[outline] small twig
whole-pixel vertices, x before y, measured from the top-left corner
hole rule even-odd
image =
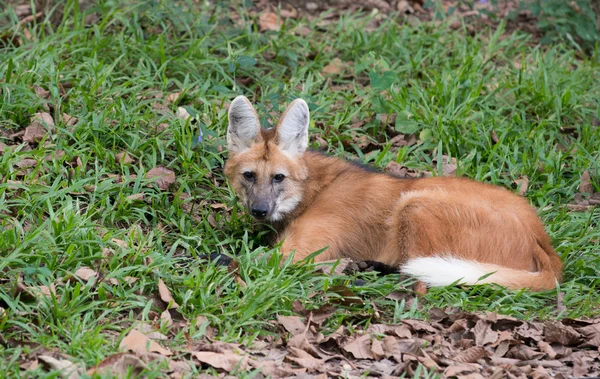
[[[39,12],[34,15],[30,15],[26,17],[19,21],[18,26],[19,27],[25,26],[24,25],[34,21],[38,21],[42,18],[43,14],[42,12]]]

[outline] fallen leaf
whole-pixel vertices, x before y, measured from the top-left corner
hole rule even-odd
[[[91,376],[95,374],[100,375],[106,375],[108,374],[119,377],[125,377],[129,375],[131,369],[131,375],[136,376],[142,373],[142,371],[148,368],[146,364],[139,358],[133,354],[125,353],[117,353],[106,358],[96,366],[87,371],[87,374]]]
[[[25,158],[15,164],[16,167],[21,168],[29,168],[34,167],[38,164],[37,160],[29,158]]]
[[[175,116],[179,119],[186,121],[192,117],[187,110],[183,107],[178,107]]]
[[[169,94],[168,95],[164,97],[166,101],[172,104],[176,103],[176,102],[179,98],[181,96],[182,92],[177,92]]]
[[[176,182],[176,177],[173,171],[163,167],[155,167],[146,173],[146,179],[150,179],[157,178],[154,182],[159,188],[164,191],[168,190],[171,185]]]
[[[473,332],[475,336],[475,342],[477,346],[486,346],[484,345],[495,343],[498,338],[499,334],[497,331],[492,330],[490,323],[484,320],[478,320],[474,328],[473,327]]]
[[[493,129],[491,130],[490,131],[490,137],[493,143],[493,144],[497,144],[499,141],[499,139],[497,135]]]
[[[169,290],[163,280],[159,278],[158,283],[158,287],[159,293],[161,300],[167,304],[170,308],[175,309],[179,307],[177,303],[173,298]]]
[[[436,333],[439,331],[436,329],[430,324],[426,322],[418,320],[414,320],[404,319],[403,320],[399,320],[403,323],[408,325],[415,331],[425,331],[431,333]]]
[[[506,355],[509,358],[513,358],[518,359],[522,361],[534,360],[538,360],[543,357],[545,353],[537,351],[525,345],[518,345],[510,349]]]
[[[564,325],[559,322],[547,322],[544,326],[544,335],[546,339],[546,342],[551,343],[556,342],[566,346],[575,345],[579,344],[581,340],[581,336],[576,330],[569,326]]]
[[[297,316],[278,316],[277,320],[288,332],[292,334],[292,336],[299,334],[305,331],[306,327],[301,318]]]
[[[134,159],[126,152],[120,152],[115,155],[115,157],[118,163],[127,165],[133,163],[134,161]]]
[[[210,352],[206,351],[201,352],[192,352],[191,354],[197,359],[201,362],[209,365],[215,368],[222,369],[228,372],[236,370],[246,370],[248,366],[249,357],[241,356],[231,352],[223,353]]]
[[[51,369],[60,371],[60,375],[62,378],[73,379],[79,379],[84,372],[82,368],[78,365],[70,361],[62,359],[56,359],[51,356],[41,355],[37,358],[46,366]]]
[[[400,164],[394,161],[390,161],[386,167],[386,169],[385,169],[390,175],[398,177],[403,178],[407,177],[408,171],[408,169]]]
[[[278,31],[281,27],[281,23],[276,13],[270,12],[263,12],[259,17],[259,27],[261,32],[268,31]]]
[[[344,66],[344,63],[338,58],[334,58],[331,62],[324,67],[321,71],[322,75],[334,75],[339,74],[341,73]]]
[[[588,194],[594,193],[594,190],[590,175],[589,170],[586,170],[582,173],[579,186],[579,192],[582,193],[590,193]]]
[[[457,169],[456,158],[453,157],[451,158],[447,156],[443,155],[442,158],[442,172],[444,176],[454,176],[456,173]]]
[[[581,378],[586,377],[589,372],[591,368],[591,365],[589,361],[579,354],[578,356],[573,359],[573,371],[572,373],[573,377],[577,378]]]
[[[143,201],[144,199],[144,195],[146,195],[142,192],[140,193],[138,193],[127,196],[126,199],[131,202],[132,201]]]
[[[32,123],[37,121],[49,127],[53,130],[55,126],[55,124],[54,120],[50,114],[46,112],[37,112],[39,113],[35,113],[31,119]]]
[[[41,87],[35,85],[34,90],[37,96],[43,99],[49,99],[50,97],[50,92]]]
[[[159,345],[157,342],[153,341],[147,336],[135,329],[132,329],[129,333],[121,342],[119,346],[119,349],[132,351],[141,354],[148,352],[155,352],[163,355],[168,356],[172,355],[173,353]]]
[[[373,359],[375,358],[371,350],[371,339],[370,335],[362,335],[343,345],[342,348],[345,351],[350,353],[357,359]]]
[[[75,271],[74,275],[82,280],[87,281],[92,278],[98,276],[97,272],[90,268],[85,266],[84,266],[79,268],[79,269]]]
[[[538,341],[537,344],[538,348],[544,353],[549,357],[547,358],[554,359],[557,355],[557,354],[554,350],[551,345],[543,341]]]
[[[519,192],[518,192],[520,196],[524,196],[526,193],[528,189],[529,182],[529,178],[526,176],[519,177],[521,178],[515,180],[514,182],[517,186],[519,188]]]
[[[487,353],[484,347],[478,346],[474,346],[463,351],[458,354],[454,357],[454,361],[461,363],[474,363],[483,358],[487,356]]]
[[[66,113],[62,113],[62,120],[65,124],[65,126],[70,127],[74,125],[78,122],[78,118],[75,117],[67,114]]]
[[[173,326],[173,321],[169,310],[168,309],[164,311],[160,314],[161,323],[162,322],[163,322],[167,325],[165,326],[169,327],[169,328]],[[199,325],[201,324],[196,324]]]
[[[372,333],[378,334],[393,335],[397,336],[401,338],[411,338],[412,334],[409,329],[409,328],[403,325],[395,325],[375,324],[371,324],[367,330],[367,332]]]
[[[461,364],[449,366],[444,370],[444,377],[450,377],[467,374],[471,373],[478,370],[478,368],[474,365],[472,364],[465,363]]]
[[[48,133],[48,129],[39,122],[35,121],[25,128],[25,132],[23,136],[23,141],[30,144],[34,144],[40,142],[45,138]]]
[[[332,297],[332,301],[337,303],[338,302],[345,306],[360,305],[364,304],[363,300],[356,296],[354,292],[349,288],[345,286],[333,286],[328,288],[328,293],[334,293],[339,296]]]
[[[585,341],[579,347],[593,347],[600,348],[600,323],[594,324],[579,328],[576,329],[581,334]]]

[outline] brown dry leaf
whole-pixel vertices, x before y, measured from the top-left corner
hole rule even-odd
[[[337,309],[335,306],[326,304],[315,310],[312,310],[309,312],[312,317],[311,322],[315,324],[320,325],[325,321],[331,317],[336,311]]]
[[[272,12],[263,12],[259,17],[259,26],[261,32],[268,31],[276,31],[280,30],[281,26],[281,22],[276,14]]]
[[[135,352],[139,354],[143,354],[149,352],[155,352],[161,354],[165,356],[169,356],[173,354],[172,352],[158,344],[157,342],[153,341],[147,336],[135,329],[132,329],[129,333],[121,342],[119,346],[120,349],[129,350]]]
[[[50,92],[41,87],[35,85],[34,90],[37,96],[43,99],[49,99],[50,97]]]
[[[350,353],[357,359],[375,359],[375,358],[371,350],[371,335],[362,335],[343,345],[342,348],[345,351]]]
[[[454,357],[454,361],[461,363],[474,363],[483,358],[487,356],[487,352],[484,347],[478,346],[474,346],[463,351],[458,354]]]
[[[54,284],[51,284],[50,287],[44,285],[27,287],[27,292],[39,299],[42,298],[46,297],[47,298],[51,298],[53,294],[56,296],[56,292]]]
[[[386,167],[385,171],[387,171],[390,175],[398,177],[403,178],[407,177],[408,172],[407,168],[394,161],[390,161]]]
[[[472,373],[476,371],[478,371],[478,367],[475,365],[466,363],[462,363],[464,364],[461,364],[449,366],[444,370],[444,377],[450,377],[467,374]]]
[[[298,365],[302,367],[311,371],[320,371],[322,368],[323,364],[322,360],[317,359],[311,356],[304,358],[300,358],[294,357],[287,355],[285,359],[297,364]]]
[[[473,332],[475,336],[475,342],[477,346],[483,346],[494,343],[498,340],[499,334],[497,331],[492,330],[490,323],[484,320],[478,320],[474,328],[473,327]]]
[[[292,334],[292,336],[302,333],[306,330],[306,326],[303,322],[301,318],[297,316],[278,316],[277,320],[288,332]]]
[[[164,191],[168,190],[171,185],[176,182],[176,177],[173,171],[163,167],[158,166],[150,170],[146,173],[146,179],[158,178],[154,182],[159,188]]]
[[[520,196],[524,196],[528,190],[529,180],[528,176],[523,176],[518,179],[517,178],[514,182],[517,186],[519,188],[519,192],[518,192]]]
[[[559,322],[547,322],[544,326],[544,335],[547,343],[552,343],[556,342],[566,346],[575,345],[579,344],[581,340],[581,336],[576,330],[569,326],[564,325]]]
[[[201,362],[209,365],[215,368],[222,369],[228,372],[230,372],[237,369],[242,370],[248,369],[249,358],[245,356],[241,356],[229,351],[222,353],[203,351],[201,352],[191,352],[192,355]]]
[[[493,143],[493,144],[497,144],[499,141],[499,139],[497,135],[493,129],[491,130],[490,131],[490,137]]]
[[[311,32],[311,29],[305,26],[299,26],[293,29],[293,31],[294,34],[304,37],[308,36]]]
[[[179,306],[175,300],[173,298],[169,290],[163,280],[159,278],[158,283],[158,288],[160,297],[162,301],[166,303],[169,307],[173,309],[177,309]]]
[[[590,364],[589,360],[580,355],[577,355],[573,360],[573,374],[572,372],[573,377],[577,378],[581,378],[586,377],[589,372],[591,368],[591,364]]]
[[[178,108],[175,115],[177,118],[185,121],[191,118],[193,118],[192,117],[187,110],[183,107],[178,107]]]
[[[38,164],[37,160],[29,158],[25,158],[15,164],[16,167],[21,168],[29,168],[34,167]]]
[[[166,101],[172,104],[173,104],[178,100],[182,93],[183,92],[176,92],[174,93],[168,94],[165,98]]]
[[[364,304],[363,300],[356,296],[354,292],[349,288],[345,286],[333,286],[328,288],[328,292],[337,294],[338,296],[332,298],[332,302],[339,303],[343,304],[345,306],[360,305]]]
[[[79,269],[75,271],[74,275],[84,281],[87,281],[92,278],[97,276],[98,274],[96,271],[88,267],[84,266],[79,268]]]
[[[544,353],[549,357],[547,358],[554,359],[557,355],[551,345],[543,341],[538,341],[537,344],[538,348]]]
[[[134,162],[134,159],[126,152],[120,152],[115,155],[116,159],[118,163],[126,165],[130,164]]]
[[[585,341],[579,347],[593,347],[600,348],[600,323],[594,324],[579,328],[576,329],[581,334]]]
[[[412,320],[404,319],[406,320],[401,320],[401,322],[408,325],[415,331],[423,331],[431,333],[436,333],[439,331],[433,327],[428,323],[423,321],[417,320]]]
[[[451,158],[447,156],[443,155],[442,158],[442,171],[444,176],[454,176],[456,173],[457,169],[456,158],[453,157]]]
[[[124,248],[128,247],[128,243],[126,241],[114,238],[112,238],[112,242],[119,246],[119,247]]]
[[[100,375],[106,375],[108,374],[119,377],[126,377],[129,373],[129,369],[134,377],[140,374],[143,370],[147,369],[147,365],[139,358],[133,354],[125,353],[117,353],[106,358],[96,366],[87,371],[87,374],[91,376],[95,374]]]
[[[420,296],[424,296],[426,295],[428,291],[428,287],[426,283],[422,281],[417,281],[414,285],[414,291],[416,295]]]
[[[23,136],[23,141],[30,144],[34,144],[39,142],[43,140],[48,133],[48,129],[41,124],[41,123],[36,121],[32,123],[26,127],[25,132]]]
[[[138,193],[127,196],[126,199],[131,202],[134,201],[143,201],[144,199],[144,195],[146,195],[142,192],[143,193]]]
[[[534,350],[528,346],[522,345],[518,345],[510,349],[506,355],[509,358],[513,358],[518,359],[522,361],[535,360],[541,359],[545,354],[545,353]]]
[[[46,112],[38,112],[31,118],[31,122],[39,122],[51,128],[51,130],[54,130],[55,124],[53,117],[48,113]]]
[[[412,334],[409,329],[409,328],[403,325],[395,325],[375,324],[371,324],[367,330],[367,332],[377,334],[395,335],[401,338],[411,338]]]
[[[595,192],[593,186],[589,172],[589,170],[585,170],[582,174],[579,186],[579,192],[582,193],[587,193],[591,194]]]
[[[165,326],[169,327],[169,328],[173,326],[173,321],[169,310],[164,310],[160,315],[161,322],[163,322],[167,325]]]
[[[321,74],[325,76],[326,75],[336,75],[341,73],[344,67],[344,63],[338,58],[334,58],[333,60],[322,69]]]
[[[44,355],[40,355],[38,358],[44,365],[52,370],[56,370],[60,371],[60,376],[63,378],[72,379],[76,379],[80,378],[84,371],[80,366],[70,361],[62,359],[57,359],[51,356]]]
[[[62,120],[65,124],[65,126],[69,127],[73,126],[78,122],[78,118],[75,117],[67,114],[66,113],[62,113]]]

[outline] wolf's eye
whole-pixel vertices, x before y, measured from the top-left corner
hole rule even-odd
[[[282,182],[285,178],[285,175],[281,174],[276,174],[275,176],[274,174],[273,181],[277,183],[278,183]]]
[[[243,175],[245,179],[250,181],[256,178],[254,172],[247,171],[243,173]]]

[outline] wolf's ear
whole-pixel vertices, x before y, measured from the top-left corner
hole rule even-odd
[[[228,151],[235,153],[239,153],[249,148],[261,139],[260,130],[260,122],[255,110],[249,100],[243,96],[239,96],[234,99],[230,105],[228,113],[229,123],[227,133]]]
[[[277,127],[278,140],[278,144],[281,149],[293,155],[298,155],[304,152],[308,145],[308,132],[310,117],[309,109],[307,103],[301,99],[295,99],[288,107],[282,116]]]

